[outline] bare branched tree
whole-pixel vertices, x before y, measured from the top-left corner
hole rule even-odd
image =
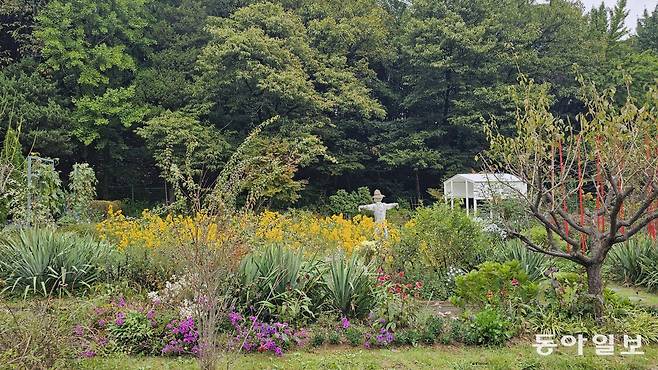
[[[599,322],[603,320],[604,305],[601,269],[610,249],[646,228],[655,235],[655,221],[658,217],[656,202],[658,198],[658,121],[657,117],[658,91],[654,88],[649,91],[641,104],[629,95],[622,106],[615,103],[615,91],[596,92],[595,87],[583,84],[583,98],[586,103],[586,111],[578,116],[574,122],[562,120],[551,114],[547,88],[522,78],[517,98],[516,133],[511,137],[500,134],[494,121],[486,128],[491,148],[481,156],[491,171],[512,173],[528,184],[527,194],[518,194],[528,214],[545,227],[549,245],[539,245],[522,231],[509,224],[504,226],[509,234],[523,241],[531,251],[569,260],[583,266],[587,272],[588,294],[593,300],[595,316]]]

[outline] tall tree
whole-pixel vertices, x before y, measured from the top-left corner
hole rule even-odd
[[[648,50],[658,53],[658,4],[655,9],[650,13],[645,9],[642,17],[638,20],[636,32],[637,32],[637,44],[641,51]]]
[[[93,165],[99,171],[102,196],[108,196],[109,178],[122,178],[121,169],[114,165],[115,161],[124,161],[135,153],[130,150],[135,135],[128,129],[142,121],[147,112],[140,103],[135,101],[135,88],[132,84],[133,77],[145,48],[153,42],[145,36],[151,18],[146,10],[147,0],[130,1],[126,0],[75,0],[67,1],[55,0],[48,3],[36,17],[37,23],[34,35],[42,45],[41,53],[44,59],[46,73],[51,73],[70,97],[74,112],[72,132],[81,143],[93,149],[87,152]]]

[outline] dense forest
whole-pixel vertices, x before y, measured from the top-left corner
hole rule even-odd
[[[485,147],[484,121],[494,119],[504,127],[514,122],[514,90],[520,73],[550,86],[553,112],[567,119],[583,111],[579,90],[579,78],[605,88],[616,88],[622,100],[627,87],[641,91],[658,77],[658,9],[644,13],[632,34],[625,26],[626,0],[619,0],[615,7],[586,9],[580,2],[565,0],[286,0],[269,2],[242,0],[1,0],[0,13],[0,140],[10,125],[20,125],[23,151],[58,159],[57,169],[66,174],[75,162],[89,162],[99,176],[98,195],[104,199],[165,200],[166,179],[172,163],[188,161],[210,180],[251,130],[270,117],[279,116],[251,150],[282,151],[294,150],[303,157],[300,172],[280,174],[271,194],[279,206],[319,204],[339,189],[353,190],[361,186],[379,187],[386,195],[413,203],[427,197],[426,188],[438,187],[447,175],[479,169],[475,155]]]

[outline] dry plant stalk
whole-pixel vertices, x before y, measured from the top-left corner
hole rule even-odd
[[[194,214],[195,224],[192,228],[192,235],[183,235],[183,229],[178,231],[180,243],[174,248],[175,258],[187,275],[195,296],[195,308],[199,333],[199,361],[202,369],[216,369],[222,355],[228,353],[226,343],[222,343],[216,330],[219,321],[228,314],[236,301],[232,294],[234,279],[243,257],[250,252],[249,242],[254,232],[253,225],[253,209],[262,196],[265,185],[278,168],[295,172],[301,159],[296,155],[287,155],[281,158],[274,158],[270,153],[248,158],[245,154],[246,149],[264,128],[276,121],[276,116],[255,128],[231,157],[211,188],[202,187],[198,173],[193,171],[190,166],[177,170],[177,183],[182,189],[176,193],[187,195],[185,201],[191,207],[190,212]],[[226,364],[228,368],[230,361],[226,356]],[[262,167],[262,163],[268,163],[268,167]]]

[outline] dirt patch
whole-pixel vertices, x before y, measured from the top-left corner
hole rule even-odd
[[[424,301],[423,304],[437,314],[442,316],[456,318],[462,313],[462,309],[454,305],[448,301]]]

